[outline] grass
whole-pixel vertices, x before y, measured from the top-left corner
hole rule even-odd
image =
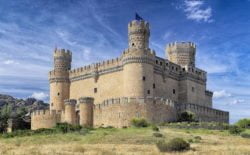
[[[58,133],[46,135],[47,134],[38,134],[30,136],[7,138],[0,138],[0,154],[14,155],[34,154],[38,155],[51,154],[84,154],[82,153],[91,154],[158,154],[160,153],[155,144],[160,140],[164,140],[167,142],[174,138],[178,138],[180,137],[187,141],[191,141],[191,150],[178,154],[214,154],[212,155],[221,154],[250,154],[250,139],[241,137],[240,135],[231,135],[226,131],[202,129],[178,129],[163,127],[160,128],[160,132],[164,137],[156,137],[152,134],[155,133],[150,126],[146,128],[128,128],[124,129],[108,128],[102,128],[91,130],[87,134],[83,135],[77,132],[65,133],[67,134]],[[250,133],[250,130],[245,130],[246,133]],[[171,153],[176,154],[178,153]]]

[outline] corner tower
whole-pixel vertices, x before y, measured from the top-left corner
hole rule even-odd
[[[132,21],[128,24],[128,49],[124,51],[122,56],[123,70],[123,81],[124,79],[123,92],[124,96],[129,97],[138,97],[153,96],[153,90],[154,76],[153,76],[155,56],[155,52],[149,49],[149,38],[150,34],[149,23],[141,18],[140,19],[136,19]]]
[[[50,110],[55,110],[57,111],[64,110],[64,101],[65,99],[69,99],[69,89],[70,85],[69,78],[69,71],[71,68],[72,54],[69,50],[61,49],[55,49],[54,54],[54,68],[53,70],[49,72],[50,92]]]
[[[168,59],[172,62],[177,64],[183,67],[186,66],[190,66],[195,67],[195,63],[196,45],[194,43],[190,42],[175,42],[167,45],[166,51],[166,55],[168,55]]]

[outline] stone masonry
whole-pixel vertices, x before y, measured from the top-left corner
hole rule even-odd
[[[149,44],[150,30],[149,23],[143,20],[133,20],[128,25],[128,48],[123,51],[120,57],[105,61],[74,69],[71,69],[72,51],[61,49],[55,49],[54,54],[54,69],[49,72],[50,90],[50,110],[40,111],[33,111],[31,119],[31,127],[33,130],[41,128],[50,128],[54,126],[59,122],[64,122],[86,126],[91,126],[95,127],[102,126],[108,126],[121,127],[130,126],[131,119],[136,118],[144,118],[150,122],[155,123],[159,123],[176,121],[180,113],[186,111],[190,111],[196,114],[196,120],[212,122],[210,121],[228,123],[229,119],[229,113],[212,108],[212,100],[213,92],[206,90],[207,73],[195,66],[196,44],[189,42],[176,42],[168,44],[166,48],[166,54],[169,59],[156,56],[155,51],[149,48]]]

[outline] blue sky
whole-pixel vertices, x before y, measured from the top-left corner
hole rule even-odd
[[[39,99],[48,100],[48,95],[49,89],[47,75],[52,66],[52,54],[55,47],[70,49],[73,53],[73,67],[78,67],[94,62],[119,56],[123,49],[127,48],[127,23],[134,18],[134,13],[137,12],[146,20],[150,22],[151,32],[150,47],[156,50],[158,56],[164,57],[166,44],[175,41],[194,41],[197,45],[196,63],[199,68],[208,71],[208,89],[214,91],[214,107],[225,110],[230,111],[230,121],[234,122],[241,118],[250,117],[250,5],[250,0],[147,0],[127,0],[125,1],[115,0],[14,0],[8,1],[4,0],[0,0],[0,93],[9,94],[17,97],[24,98],[33,96]]]

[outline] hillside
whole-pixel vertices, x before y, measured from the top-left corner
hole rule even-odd
[[[42,109],[47,109],[49,105],[48,104],[34,98],[20,99],[15,98],[9,95],[0,94],[0,132],[6,131],[7,123],[8,119],[10,119],[10,118],[14,121],[17,128],[29,128],[30,120],[30,114],[33,110]]]
[[[5,106],[11,106],[12,110],[13,113],[17,111],[17,109],[22,108],[26,108],[28,112],[30,112],[36,109],[44,109],[48,107],[48,104],[34,98],[28,98],[24,100],[25,99],[18,99],[11,96],[10,95],[0,94],[0,108],[3,108]]]
[[[191,150],[180,153],[168,153],[171,154],[182,154],[186,155],[195,154],[217,155],[226,154],[250,154],[250,139],[237,136],[230,135],[227,130],[190,129],[179,129],[162,126],[159,131],[164,137],[156,137],[152,134],[156,132],[150,128],[152,127],[144,128],[126,128],[122,129],[108,128],[100,128],[88,131],[84,130],[79,132],[68,133],[64,134],[60,133],[54,134],[40,134],[31,136],[27,136],[10,138],[1,138],[0,145],[0,154],[13,154],[17,155],[32,154],[40,155],[59,154],[73,155],[87,154],[106,155],[119,154],[124,155],[131,154],[139,154],[143,155],[147,154],[151,154],[155,155],[160,153],[155,144],[158,141],[163,139],[167,141],[176,137],[180,137],[191,143]],[[249,129],[247,132],[250,133]]]

